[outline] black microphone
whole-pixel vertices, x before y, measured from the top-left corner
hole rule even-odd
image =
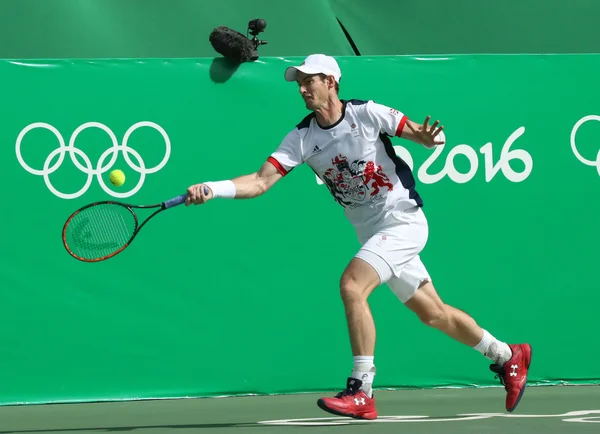
[[[214,29],[209,36],[209,40],[214,49],[219,53],[233,62],[240,63],[258,59],[258,53],[253,42],[240,32],[233,30],[224,26],[221,26]]]

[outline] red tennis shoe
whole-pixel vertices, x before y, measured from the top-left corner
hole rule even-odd
[[[333,398],[320,398],[317,403],[319,407],[325,411],[336,415],[349,417],[357,419],[366,419],[371,420],[376,419],[378,415],[376,410],[374,397],[370,397],[361,389],[362,381],[354,378],[348,378],[346,389],[339,393]]]
[[[502,385],[504,385],[507,393],[506,400],[506,411],[513,412],[519,403],[524,393],[526,386],[529,367],[531,362],[532,352],[531,345],[527,344],[508,345],[509,346],[512,351],[512,358],[502,366],[495,364],[490,365],[490,370],[497,373],[495,378],[499,378]]]

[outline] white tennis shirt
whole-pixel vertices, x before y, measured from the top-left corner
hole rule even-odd
[[[391,211],[405,209],[412,206],[423,206],[423,201],[415,189],[415,180],[409,167],[394,151],[390,136],[400,136],[407,120],[403,113],[393,108],[370,101],[352,100],[342,100],[343,106],[341,120],[328,127],[319,127],[313,112],[305,118],[285,136],[281,144],[268,159],[282,175],[286,175],[294,168],[304,163],[310,166],[328,188],[334,198],[344,209],[345,214],[360,236],[368,236]]]

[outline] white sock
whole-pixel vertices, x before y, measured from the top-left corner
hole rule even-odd
[[[372,386],[376,370],[374,364],[374,356],[353,356],[353,369],[351,377],[362,381],[361,389],[368,395],[366,396],[372,397]]]
[[[473,348],[489,359],[500,365],[503,365],[510,360],[512,356],[512,352],[507,344],[498,340],[484,329],[483,339]]]

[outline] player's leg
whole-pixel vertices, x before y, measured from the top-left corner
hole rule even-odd
[[[384,244],[383,254],[389,264],[394,267],[394,274],[386,283],[404,304],[417,314],[424,323],[441,331],[458,341],[473,348],[494,362],[490,368],[499,375],[507,390],[506,409],[512,412],[518,403],[525,388],[528,371],[531,359],[531,348],[529,344],[510,345],[497,339],[488,332],[480,327],[470,315],[452,306],[448,305],[441,300],[419,255],[424,246],[428,236],[428,226],[426,218],[421,209],[410,209],[405,212],[391,214],[398,224],[392,224],[386,231],[387,240]]]
[[[424,323],[441,331],[460,342],[479,350],[497,363],[506,362],[511,356],[511,351],[507,344],[497,340],[483,329],[466,313],[442,302],[434,287],[431,279],[419,256],[428,238],[428,222],[421,208],[407,210],[407,212],[393,214],[399,223],[389,228],[388,243],[388,262],[395,264],[401,264],[395,274],[387,282],[388,286],[405,305],[419,316]]]
[[[511,358],[512,354],[508,344],[498,340],[485,331],[472,317],[465,312],[447,304],[442,301],[431,281],[427,279],[421,282],[411,299],[406,300],[404,304],[417,315],[424,324],[439,330],[455,340],[478,350],[485,356],[496,363],[503,364]],[[420,260],[416,257],[415,264],[411,263],[411,268],[415,269],[419,267]]]
[[[392,290],[410,310],[416,313],[423,323],[439,330],[454,339],[473,348],[489,359],[494,362],[490,368],[499,375],[507,390],[506,409],[513,412],[519,402],[525,389],[529,366],[531,361],[531,346],[527,344],[510,345],[497,339],[486,330],[479,326],[475,320],[465,312],[443,302],[437,292],[426,270],[419,257],[416,257],[405,266],[399,278],[391,278],[387,283]]]
[[[361,258],[355,257],[350,262],[344,272],[340,280],[340,293],[344,306],[350,340],[353,356],[361,356],[372,357],[374,354],[375,338],[376,332],[373,317],[367,300],[373,289],[380,285],[380,277],[376,270],[367,262]]]
[[[375,374],[374,353],[376,334],[375,325],[367,299],[374,289],[391,276],[391,271],[383,259],[372,253],[361,251],[348,265],[340,280],[340,293],[344,306],[353,358],[353,368],[348,380],[344,391],[331,398],[322,398],[318,400],[319,407],[333,414],[363,419],[375,419],[377,415],[372,389]]]

